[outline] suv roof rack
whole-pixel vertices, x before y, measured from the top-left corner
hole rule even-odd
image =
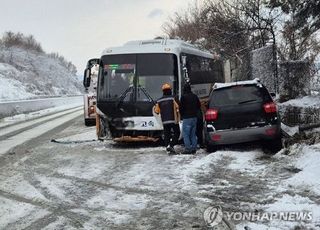
[[[240,81],[224,83],[215,83],[213,87],[213,89],[217,89],[222,88],[233,86],[240,85],[246,85],[261,84],[260,79],[258,78],[256,78],[252,80]]]

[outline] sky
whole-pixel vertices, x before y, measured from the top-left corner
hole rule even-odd
[[[7,31],[21,32],[27,35],[32,34],[41,45],[46,52],[57,52],[76,65],[78,70],[78,74],[82,74],[88,59],[101,56],[102,50],[109,47],[121,45],[130,40],[151,39],[164,34],[162,26],[176,12],[181,12],[186,9],[191,5],[197,4],[197,0],[9,0],[0,0],[0,35]]]

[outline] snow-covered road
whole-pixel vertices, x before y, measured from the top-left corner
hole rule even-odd
[[[96,140],[94,127],[84,127],[83,119],[79,117],[56,130],[43,135],[40,139],[31,141],[28,145],[18,147],[0,157],[0,229],[172,229],[208,229],[202,215],[207,208],[220,206],[225,212],[282,212],[299,211],[312,212],[312,221],[290,221],[280,220],[249,221],[233,219],[227,221],[234,229],[292,229],[298,226],[301,229],[320,228],[320,199],[319,182],[320,145],[294,145],[272,157],[264,155],[260,148],[247,146],[239,149],[228,149],[209,154],[200,149],[196,155],[184,155],[168,156],[162,147],[150,145],[116,145],[111,141],[100,142]],[[228,229],[222,222],[217,229]],[[51,142],[53,138],[60,143]]]
[[[24,143],[33,139],[65,123],[66,122],[71,120],[79,116],[83,113],[83,107],[76,107],[78,108],[68,109],[64,111],[56,113],[52,115],[45,116],[28,121],[15,124],[7,126],[0,128],[0,144],[1,148],[0,151],[0,155],[4,154],[13,148]]]
[[[81,95],[77,96],[66,96],[58,97],[44,98],[28,100],[8,101],[1,101],[0,99],[0,119],[6,117],[24,113],[28,113],[42,110],[55,107],[67,106],[68,107],[74,107],[79,106],[83,104],[83,97],[84,96]]]

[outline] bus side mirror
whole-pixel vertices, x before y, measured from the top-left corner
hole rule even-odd
[[[188,73],[187,64],[187,57],[186,55],[182,55],[181,57],[182,63],[182,69],[184,78],[186,82],[189,82],[190,81]]]
[[[186,67],[187,62],[187,58],[184,54],[182,57],[181,55],[182,60],[182,64],[183,68]]]
[[[270,93],[270,94],[272,98],[275,98],[276,96],[277,95],[273,92]]]
[[[86,88],[90,87],[91,77],[91,73],[90,69],[86,68],[88,69],[85,69],[84,74],[83,84],[85,88]]]

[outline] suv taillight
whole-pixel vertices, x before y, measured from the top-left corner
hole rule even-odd
[[[269,102],[271,103],[267,103],[263,105],[264,109],[265,112],[268,113],[275,113],[277,112],[277,108],[275,103],[273,102]]]
[[[218,115],[218,110],[216,109],[208,109],[205,114],[205,120],[208,121],[213,121],[217,119]]]

